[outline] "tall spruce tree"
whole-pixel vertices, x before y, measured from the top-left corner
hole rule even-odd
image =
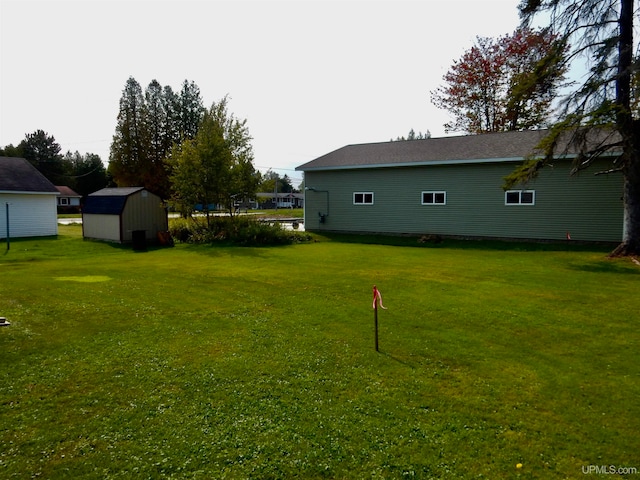
[[[178,110],[177,115],[181,142],[182,140],[195,138],[199,128],[201,121],[206,110],[203,104],[199,88],[195,83],[184,80],[178,99]]]
[[[148,173],[150,169],[150,147],[147,109],[145,105],[145,101],[141,85],[131,76],[127,81],[121,97],[116,128],[110,150],[109,165],[108,169],[118,186],[140,186],[149,187],[146,183],[149,177]],[[151,186],[150,190],[154,190]]]
[[[180,143],[181,139],[180,133],[179,110],[179,98],[170,85],[163,88],[162,101],[163,116],[165,123],[163,130],[163,135],[162,139],[165,156],[169,154],[174,144]]]
[[[169,152],[172,145],[168,140],[171,134],[173,118],[170,117],[171,113],[167,108],[166,90],[154,78],[145,91],[145,100],[147,116],[147,126],[149,134],[148,157],[148,171],[145,176],[145,184],[162,198],[168,198],[170,191],[168,173],[164,161]],[[170,97],[168,101],[174,101]]]
[[[587,58],[588,73],[564,99],[559,119],[539,146],[544,158],[531,158],[506,178],[505,189],[532,178],[561,151],[561,145],[579,146],[580,152],[574,163],[574,173],[587,168],[603,154],[620,153],[615,156],[610,169],[603,173],[621,175],[624,211],[623,240],[614,253],[622,255],[640,255],[640,113],[637,108],[638,92],[631,87],[639,84],[638,56],[632,36],[640,15],[640,10],[634,10],[634,0],[522,0],[519,7],[523,22],[526,26],[543,13],[549,20],[550,26],[571,48],[569,59],[575,60]],[[534,71],[534,82],[539,74]]]
[[[142,186],[166,199],[170,197],[170,186],[168,165],[165,161],[174,145],[195,137],[204,111],[199,89],[194,82],[184,81],[180,94],[176,95],[170,86],[162,87],[157,80],[152,80],[143,93],[139,83],[131,76],[125,86],[121,99],[115,134],[111,146],[109,165],[109,172],[118,186]]]

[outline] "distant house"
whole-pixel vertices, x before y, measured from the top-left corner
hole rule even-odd
[[[55,186],[26,159],[17,157],[0,157],[0,238],[7,238],[7,225],[9,230],[8,234],[9,238],[20,237],[54,236],[58,234],[56,199],[59,193]],[[7,223],[7,213],[9,217]]]
[[[623,180],[621,174],[593,175],[611,168],[605,160],[597,161],[590,169],[570,176],[576,152],[568,144],[564,154],[551,164],[541,170],[537,179],[508,191],[502,189],[504,177],[534,151],[546,131],[524,131],[354,145],[349,145],[297,167],[305,176],[305,229],[311,231],[454,236],[459,237],[546,240],[563,240],[568,238],[587,241],[620,242],[623,234]],[[618,152],[609,152],[609,157],[615,157]]]
[[[277,193],[273,192],[271,193],[268,192],[264,193],[256,193],[258,208],[263,209],[288,208],[302,208],[304,203],[304,194],[300,193]]]
[[[57,200],[58,213],[76,213],[80,211],[81,199],[83,197],[70,188],[66,186],[55,186],[60,193]]]
[[[136,243],[156,240],[159,232],[166,232],[168,228],[168,217],[166,209],[160,197],[141,187],[129,187],[125,188],[106,188],[93,193],[87,196],[82,210],[83,236],[87,238],[111,241],[121,243]]]

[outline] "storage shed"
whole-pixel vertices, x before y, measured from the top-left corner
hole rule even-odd
[[[55,186],[26,159],[18,157],[0,157],[0,239],[19,237],[53,236],[58,234],[56,202],[59,193]]]
[[[83,234],[85,238],[104,240],[123,243],[144,243],[148,240],[155,240],[160,232],[168,231],[168,217],[166,209],[160,197],[141,187],[126,187],[124,188],[106,188],[93,193],[87,196],[82,214]]]

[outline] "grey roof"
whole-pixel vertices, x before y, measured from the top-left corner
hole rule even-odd
[[[2,156],[0,159],[0,191],[15,192],[50,193],[57,194],[59,193],[56,187],[26,159],[18,157],[6,157]]]
[[[88,195],[91,196],[123,196],[125,197],[144,189],[144,187],[121,187],[119,188],[105,188],[95,192]]]
[[[106,188],[95,192],[87,196],[83,210],[83,214],[120,215],[123,211],[128,197],[133,194],[145,189],[142,187],[125,187],[123,188]]]
[[[417,140],[348,145],[295,168],[302,171],[390,167],[463,163],[512,162],[521,161],[525,158],[536,153],[536,146],[548,132],[547,130],[530,130],[474,135],[443,137]],[[569,157],[577,152],[570,148],[563,153]]]
[[[292,193],[278,192],[277,196],[279,197],[277,198],[304,198],[304,194],[300,193]],[[255,194],[259,198],[273,198],[274,196],[274,192],[259,192]]]

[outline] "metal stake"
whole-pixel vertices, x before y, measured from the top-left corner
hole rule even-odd
[[[10,249],[10,230],[9,209],[9,205],[10,205],[7,201],[6,206],[6,229],[7,247],[7,251],[11,250]]]
[[[375,349],[377,353],[379,351],[378,330],[378,308],[376,303],[374,306],[374,315],[375,335]]]

